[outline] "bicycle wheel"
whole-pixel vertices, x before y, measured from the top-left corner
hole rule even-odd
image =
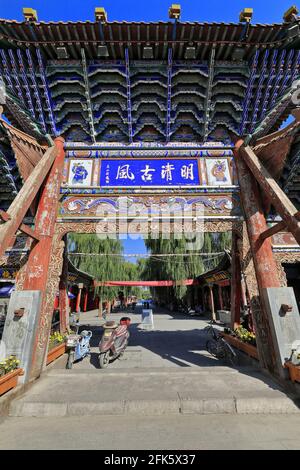
[[[66,365],[66,369],[71,369],[73,365],[75,353],[73,351],[69,353],[68,360]]]
[[[206,343],[206,349],[212,356],[217,357],[218,357],[218,346],[217,341],[213,340],[214,339],[209,339]]]
[[[238,357],[234,350],[226,343],[224,344],[225,352],[225,357],[227,362],[232,366],[237,366],[238,364]]]

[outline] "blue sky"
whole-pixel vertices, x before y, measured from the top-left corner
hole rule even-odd
[[[145,246],[144,241],[142,238],[133,239],[129,237],[125,239],[121,239],[122,243],[123,243],[124,251],[125,254],[142,254],[147,253],[147,250]],[[130,257],[126,258],[127,261],[135,263],[138,259],[135,257]]]
[[[40,21],[57,21],[94,20],[94,7],[103,6],[107,11],[109,21],[168,21],[168,7],[173,3],[180,3],[182,8],[182,21],[219,22],[234,22],[238,21],[239,12],[246,7],[250,7],[254,9],[253,23],[268,23],[281,22],[283,14],[296,1],[290,0],[212,0],[207,1],[197,0],[95,0],[6,0],[0,0],[1,10],[0,18],[22,20],[22,7],[31,7],[37,9]]]

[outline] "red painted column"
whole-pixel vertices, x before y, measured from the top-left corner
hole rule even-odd
[[[87,310],[88,295],[88,291],[86,291],[85,294],[84,298],[84,302],[83,311],[86,312]]]
[[[46,285],[48,269],[51,251],[51,243],[54,232],[55,223],[59,197],[59,193],[62,176],[62,172],[64,164],[64,139],[61,137],[57,137],[54,142],[56,147],[58,147],[58,154],[49,173],[41,195],[35,221],[35,230],[40,239],[34,246],[30,253],[26,268],[26,275],[23,286],[23,290],[44,290]]]
[[[231,327],[234,331],[240,324],[241,304],[241,295],[242,297],[241,288],[241,270],[239,253],[238,248],[238,235],[234,232],[232,232],[232,245],[231,256],[232,260],[231,265]]]
[[[266,239],[262,242],[259,241],[260,234],[268,228],[266,222],[262,207],[261,194],[257,182],[240,155],[239,148],[244,142],[240,139],[236,144],[234,153],[239,181],[241,198],[253,260],[259,292],[259,299],[252,299],[252,308],[255,303],[255,311],[252,309],[257,336],[258,350],[262,364],[274,373],[276,367],[275,350],[273,340],[267,315],[266,308],[263,303],[262,290],[264,288],[281,286],[273,253],[270,239]]]
[[[83,285],[81,282],[79,285],[78,283],[78,288],[79,288],[76,300],[76,313],[79,313],[80,311],[81,297],[83,286]]]
[[[26,266],[23,286],[23,290],[41,290],[42,300],[38,329],[33,348],[33,360],[30,373],[31,377],[35,377],[39,375],[43,367],[45,355],[47,350],[48,340],[48,329],[50,333],[51,322],[51,318],[45,318],[43,314],[49,294],[47,291],[48,271],[53,246],[52,245],[58,207],[60,186],[62,179],[64,163],[64,140],[61,136],[54,140],[55,145],[58,149],[58,153],[46,179],[40,198],[35,220],[35,230],[39,237],[40,241],[35,244],[30,253]],[[59,281],[57,278],[57,287]]]
[[[54,309],[58,309],[59,307],[59,298],[57,295],[54,300],[54,304],[53,307]]]
[[[211,309],[212,319],[215,323],[216,320],[215,307],[214,303],[213,290],[213,286],[211,285],[209,285],[210,302]]]
[[[241,198],[244,210],[248,234],[256,271],[257,280],[260,288],[267,287],[280,287],[280,281],[277,272],[277,266],[273,254],[270,238],[266,239],[261,243],[259,240],[260,234],[268,229],[262,207],[261,196],[258,185],[247,166],[240,155],[238,149],[244,141],[240,141],[236,144],[235,155],[235,159],[239,178],[239,182],[241,190]]]
[[[64,254],[64,262],[59,284],[59,299],[60,321],[60,329],[61,333],[65,333],[69,326],[69,312],[68,289],[68,264],[66,252]]]
[[[220,285],[218,285],[218,294],[220,309],[223,310],[224,308],[223,302],[222,291],[222,286]]]

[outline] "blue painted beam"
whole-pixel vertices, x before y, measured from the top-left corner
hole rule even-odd
[[[260,70],[259,73],[260,78],[259,79],[256,92],[254,104],[252,115],[252,119],[250,131],[251,133],[254,129],[257,121],[257,117],[260,103],[261,101],[263,84],[264,82],[267,69],[269,53],[269,52],[268,48],[264,53],[263,62]]]
[[[17,53],[20,73],[22,78],[23,82],[26,92],[26,97],[28,102],[29,108],[30,111],[34,119],[36,119],[36,115],[32,99],[30,87],[27,79],[26,70],[23,59],[22,52],[18,48]]]
[[[272,53],[271,63],[271,67],[269,71],[269,76],[268,80],[266,84],[264,96],[263,98],[259,120],[261,120],[265,117],[267,110],[268,105],[267,107],[268,102],[271,92],[271,86],[276,74],[276,67],[277,61],[278,51],[276,48]]]
[[[281,85],[278,92],[278,96],[281,96],[284,92],[287,87],[289,80],[292,75],[293,70],[292,65],[293,67],[293,58],[295,54],[295,50],[290,50],[284,67],[284,72]]]
[[[11,79],[11,76],[10,71],[8,65],[7,58],[4,50],[0,50],[1,58],[2,60],[3,74],[6,80],[7,85],[10,89],[12,93],[12,94],[17,95],[17,92],[13,83]]]
[[[286,50],[282,50],[280,55],[278,63],[277,75],[276,76],[275,82],[273,86],[273,92],[270,101],[269,109],[271,109],[274,107],[279,90],[279,86],[281,81],[284,74],[285,58],[286,54]]]
[[[292,86],[295,80],[298,80],[300,76],[300,51],[297,51],[294,62],[292,66],[292,71],[290,79],[288,82],[288,86]]]
[[[125,55],[126,75],[126,79],[127,99],[127,114],[128,126],[129,142],[132,143],[133,141],[133,133],[132,118],[132,114],[131,93],[130,72],[129,55],[128,48],[125,48]]]
[[[104,35],[102,23],[101,21],[98,22],[99,28],[99,35],[102,42],[104,42]]]
[[[252,62],[250,76],[248,82],[248,86],[246,92],[245,98],[243,104],[243,111],[242,118],[239,130],[239,134],[242,135],[245,133],[247,117],[248,117],[249,109],[250,104],[252,96],[252,90],[255,79],[256,70],[257,68],[260,51],[256,49],[256,52]]]
[[[83,48],[81,49],[82,61],[83,73],[84,77],[85,89],[85,93],[86,99],[89,118],[89,122],[91,135],[91,137],[94,144],[96,142],[95,133],[94,120],[93,118],[92,103],[91,99],[89,82],[85,52]]]
[[[168,59],[167,80],[167,106],[166,127],[166,142],[169,142],[170,138],[171,128],[171,98],[172,76],[172,72],[173,56],[173,52],[172,48],[168,48]]]
[[[41,54],[40,49],[37,48],[36,50],[41,78],[44,91],[44,94],[48,109],[47,110],[49,117],[50,123],[54,136],[57,136],[58,134],[55,123],[52,107],[50,98],[50,94],[48,89],[47,80],[46,78],[44,66]]]
[[[36,81],[35,70],[31,53],[29,49],[26,49],[26,52],[28,63],[29,68],[28,69],[33,87],[34,91],[34,95],[36,102],[36,106],[39,116],[39,121],[42,126],[44,132],[46,133],[47,129],[45,121],[43,108],[41,99],[40,95],[40,91]]]
[[[23,90],[19,79],[18,72],[13,51],[10,48],[8,51],[10,62],[12,75],[16,83],[16,85],[18,96],[21,102],[24,106],[26,109],[27,107],[26,102],[25,102],[23,94]]]
[[[211,105],[212,89],[214,76],[215,54],[216,49],[213,47],[210,53],[209,63],[208,74],[208,78],[206,94],[204,110],[204,142],[207,140],[209,132],[209,125],[210,109]]]

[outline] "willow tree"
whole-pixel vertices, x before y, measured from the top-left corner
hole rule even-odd
[[[120,274],[122,277],[124,260],[122,255],[123,249],[122,243],[118,240],[106,238],[106,239],[99,238],[96,234],[70,234],[68,237],[68,249],[72,261],[75,267],[91,275],[98,281],[113,281],[120,280]],[[118,294],[120,289],[116,287],[97,286],[94,294],[99,296],[99,314],[102,315],[102,305],[103,301],[107,301],[109,311],[111,302]],[[80,254],[71,255],[71,252]]]
[[[124,261],[122,241],[108,238],[103,239],[94,234],[70,234],[68,237],[68,247],[69,255],[75,267],[93,276],[95,280],[102,281],[132,281],[141,279],[141,273],[142,269],[139,263],[135,264]],[[97,286],[95,290],[95,296],[99,295],[99,315],[102,315],[102,307],[103,301],[108,301],[108,309],[110,312],[111,301],[117,297],[121,290],[126,298],[132,294],[141,297],[144,293],[142,289],[130,286],[118,287]]]
[[[189,245],[189,241],[183,237],[178,239],[171,235],[169,239],[164,239],[162,236],[157,239],[149,239],[145,242],[148,249],[152,254],[147,263],[143,276],[158,280],[169,280],[180,281],[203,273],[203,263],[200,257],[188,251]],[[154,290],[155,295],[161,300],[168,302],[181,299],[187,294],[187,286],[178,284],[172,287],[159,287]],[[166,254],[166,256],[154,256],[157,254],[161,255]]]
[[[214,256],[215,251],[221,253],[225,249],[230,249],[231,243],[231,234],[218,234],[204,233],[202,247],[196,248],[196,252],[191,250],[190,240],[183,237],[178,239],[171,235],[169,239],[165,239],[161,236],[157,239],[149,239],[145,240],[146,247],[150,251],[152,256],[147,260],[142,275],[144,279],[163,280],[172,280],[176,281],[195,278],[215,267],[221,259],[221,256]],[[194,287],[188,287],[181,284],[173,287],[159,287],[152,290],[155,296],[164,302],[179,301],[183,299],[188,295],[195,295]],[[160,256],[165,254],[167,256]]]

